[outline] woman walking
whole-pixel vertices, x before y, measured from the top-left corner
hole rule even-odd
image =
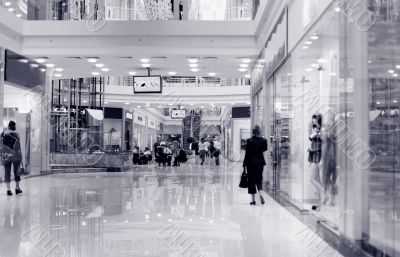
[[[243,166],[247,171],[248,183],[248,192],[252,197],[251,205],[256,205],[255,196],[257,189],[260,194],[261,205],[265,203],[265,201],[261,194],[263,177],[263,169],[266,164],[263,153],[268,149],[267,140],[261,137],[260,127],[256,125],[252,131],[253,135],[252,138],[248,139],[247,142],[246,151]]]
[[[21,163],[22,158],[20,142],[20,138],[16,130],[16,123],[13,121],[9,121],[8,127],[5,131],[1,133],[1,144],[2,158],[5,170],[5,180],[7,188],[7,195],[11,196],[12,194],[10,186],[11,178],[11,170],[13,165],[14,177],[16,184],[15,192],[17,195],[23,192],[19,187],[20,177],[18,173],[19,167]]]

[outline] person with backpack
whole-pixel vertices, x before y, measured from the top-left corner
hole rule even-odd
[[[5,181],[7,189],[7,195],[11,197],[12,193],[10,186],[11,178],[11,170],[13,167],[14,175],[14,179],[16,183],[16,187],[15,192],[17,195],[22,193],[22,190],[20,188],[20,183],[21,177],[20,179],[19,169],[22,162],[22,155],[21,150],[20,139],[19,135],[16,131],[16,124],[14,121],[10,121],[6,130],[1,133],[1,138],[0,142],[1,146],[1,155],[2,163],[5,169]]]

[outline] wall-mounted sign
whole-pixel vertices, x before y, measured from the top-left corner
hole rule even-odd
[[[186,110],[172,110],[171,113],[171,118],[174,119],[182,119],[186,117]]]
[[[146,122],[144,116],[138,114],[134,114],[134,123],[144,126],[146,125]]]
[[[251,110],[249,106],[245,107],[232,107],[232,118],[250,118],[251,116]]]
[[[133,120],[133,114],[130,112],[126,112],[126,119],[131,120]]]
[[[135,76],[133,77],[134,83],[134,93],[161,93],[162,91],[162,81],[161,76]]]
[[[157,125],[155,121],[151,119],[148,119],[148,127],[153,129],[157,129]]]

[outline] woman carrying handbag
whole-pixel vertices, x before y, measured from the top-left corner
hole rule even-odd
[[[16,123],[13,121],[9,121],[8,127],[5,131],[1,133],[1,138],[0,142],[1,146],[1,158],[2,164],[5,169],[5,180],[7,188],[7,195],[10,196],[12,195],[10,184],[11,180],[11,170],[13,167],[14,175],[14,179],[16,183],[16,187],[15,192],[17,195],[22,193],[19,184],[21,179],[20,176],[20,166],[22,159],[20,140],[20,138],[16,130]]]
[[[248,192],[252,197],[251,205],[256,205],[255,196],[258,190],[260,196],[261,204],[265,204],[265,201],[261,194],[263,177],[263,170],[266,163],[263,154],[268,148],[267,140],[261,137],[260,127],[256,125],[252,131],[253,135],[252,138],[248,139],[247,141],[245,157],[243,163],[244,172],[247,176],[248,187]],[[243,173],[242,178],[243,180]]]

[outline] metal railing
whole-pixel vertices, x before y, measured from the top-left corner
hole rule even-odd
[[[123,8],[106,6],[105,9],[105,14],[106,20],[148,20],[145,9],[141,9]]]
[[[163,86],[166,87],[218,87],[241,86],[250,86],[250,79],[240,78],[217,78],[211,77],[213,78],[207,77],[163,77]],[[123,77],[107,77],[105,81],[105,85],[124,86],[133,86],[133,76],[125,76]]]
[[[198,10],[194,9],[189,11],[189,20],[252,20],[253,18],[252,10],[246,6],[242,6],[238,7],[228,8],[223,9],[203,10]]]

